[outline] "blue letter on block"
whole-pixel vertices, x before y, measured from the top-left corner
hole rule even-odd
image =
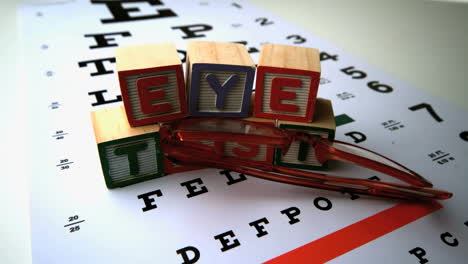
[[[225,94],[226,96],[228,90],[236,84],[240,79],[237,75],[232,75],[221,85],[215,74],[210,73],[206,75],[206,79],[209,84],[210,84],[211,88],[215,91],[217,95],[216,100],[216,108],[220,110],[222,110],[224,106],[224,102]]]
[[[216,116],[223,117],[244,117],[248,116],[251,95],[255,70],[253,67],[233,65],[215,64],[193,64],[192,67],[190,89],[189,94],[189,111],[191,116],[201,116],[212,117]]]

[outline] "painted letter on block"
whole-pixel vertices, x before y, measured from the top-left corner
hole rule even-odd
[[[154,76],[152,77],[138,79],[136,84],[138,91],[139,98],[141,103],[141,111],[145,114],[157,114],[170,112],[172,108],[171,104],[167,102],[159,103],[152,103],[155,101],[162,101],[166,98],[166,93],[164,89],[149,90],[154,87],[158,88],[162,88],[161,86],[168,84],[168,76]]]
[[[215,91],[216,95],[216,107],[219,111],[224,109],[224,99],[229,90],[237,84],[240,80],[239,76],[235,75],[234,74],[228,77],[225,82],[221,85],[218,79],[215,74],[209,73],[205,77],[211,88]]]
[[[294,113],[298,112],[299,109],[297,105],[284,103],[283,99],[284,100],[295,100],[297,96],[296,92],[282,90],[283,87],[300,88],[302,85],[302,81],[299,79],[276,77],[272,79],[272,88],[270,100],[270,107],[273,111],[277,111]]]

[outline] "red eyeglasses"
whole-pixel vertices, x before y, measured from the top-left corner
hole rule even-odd
[[[197,118],[172,121],[161,125],[161,148],[169,160],[177,164],[189,166],[200,166],[226,169],[269,180],[308,187],[324,189],[342,192],[348,192],[394,198],[423,200],[446,199],[452,197],[452,193],[431,188],[432,184],[417,173],[394,161],[370,150],[344,142],[332,140],[295,131],[289,131],[265,124],[237,119]],[[328,160],[336,160],[350,162],[396,178],[406,183],[408,185],[386,182],[331,176],[304,170],[288,168],[250,159],[231,156],[212,146],[202,143],[206,141],[234,141],[240,143],[264,145],[280,149],[282,154],[286,153],[293,141],[298,140],[310,144],[314,147],[317,160],[322,163]]]

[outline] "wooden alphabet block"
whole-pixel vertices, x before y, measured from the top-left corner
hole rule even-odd
[[[117,49],[116,59],[119,81],[128,121],[131,126],[137,126],[144,125],[181,118],[187,116],[187,106],[185,92],[185,83],[183,73],[182,64],[174,44],[152,44],[148,45],[121,47]]]
[[[317,49],[293,46],[270,44],[266,44],[262,46],[258,64],[256,82],[254,115],[259,117],[301,122],[311,122],[313,116],[316,97],[320,79],[320,63],[319,52]]]
[[[130,127],[128,123],[124,107],[120,106],[91,112],[91,116],[102,168],[106,184],[108,188],[112,188],[121,187],[159,177],[163,175],[162,153],[159,147],[159,125],[151,125],[135,127]]]
[[[336,127],[331,101],[325,99],[317,98],[316,105],[316,110],[314,116],[314,121],[309,123],[290,121],[286,121],[278,120],[278,126],[283,129],[301,131],[313,135],[318,135],[325,138],[334,139]],[[314,148],[305,142],[297,141],[293,141],[287,153],[283,156],[280,149],[275,149],[275,165],[305,169],[326,169],[328,166],[327,162],[322,164],[317,161]]]
[[[188,43],[187,56],[187,86],[189,101],[189,112],[191,116],[218,117],[244,117],[248,116],[250,100],[255,72],[255,65],[243,44],[229,43],[192,41]]]
[[[208,140],[197,140],[197,142],[201,143],[207,146],[211,147],[212,151],[226,156],[233,157],[241,159],[245,159],[258,161],[269,164],[273,164],[274,156],[274,148],[270,146],[264,144],[246,143],[238,142],[233,138],[223,141],[219,141],[207,139]],[[271,125],[273,128],[275,125],[275,120],[251,117],[241,119],[243,120],[248,120],[248,121],[261,123],[265,125]],[[182,171],[193,170],[193,167],[179,168],[178,167],[176,171],[172,165],[170,169],[174,172],[178,172]]]

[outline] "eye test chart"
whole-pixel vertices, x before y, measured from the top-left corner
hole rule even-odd
[[[467,192],[468,120],[466,113],[432,96],[393,77],[325,42],[244,1],[184,1],[133,0],[115,1],[94,0],[90,1],[58,1],[52,4],[21,6],[19,16],[24,82],[28,96],[28,140],[31,146],[28,152],[31,198],[32,263],[324,263],[463,263],[468,257],[468,196]],[[225,170],[205,169],[170,175],[122,188],[108,190],[104,182],[89,112],[123,104],[115,68],[115,47],[166,42],[175,42],[181,59],[185,63],[186,45],[191,39],[243,43],[256,63],[263,43],[270,43],[319,48],[322,71],[318,96],[332,101],[337,124],[336,139],[371,149],[406,165],[432,182],[436,188],[447,190],[454,194],[453,198],[441,202],[423,203],[383,199],[348,193],[340,193],[271,182]],[[351,165],[332,162],[328,173],[339,176],[398,182],[381,174]]]

